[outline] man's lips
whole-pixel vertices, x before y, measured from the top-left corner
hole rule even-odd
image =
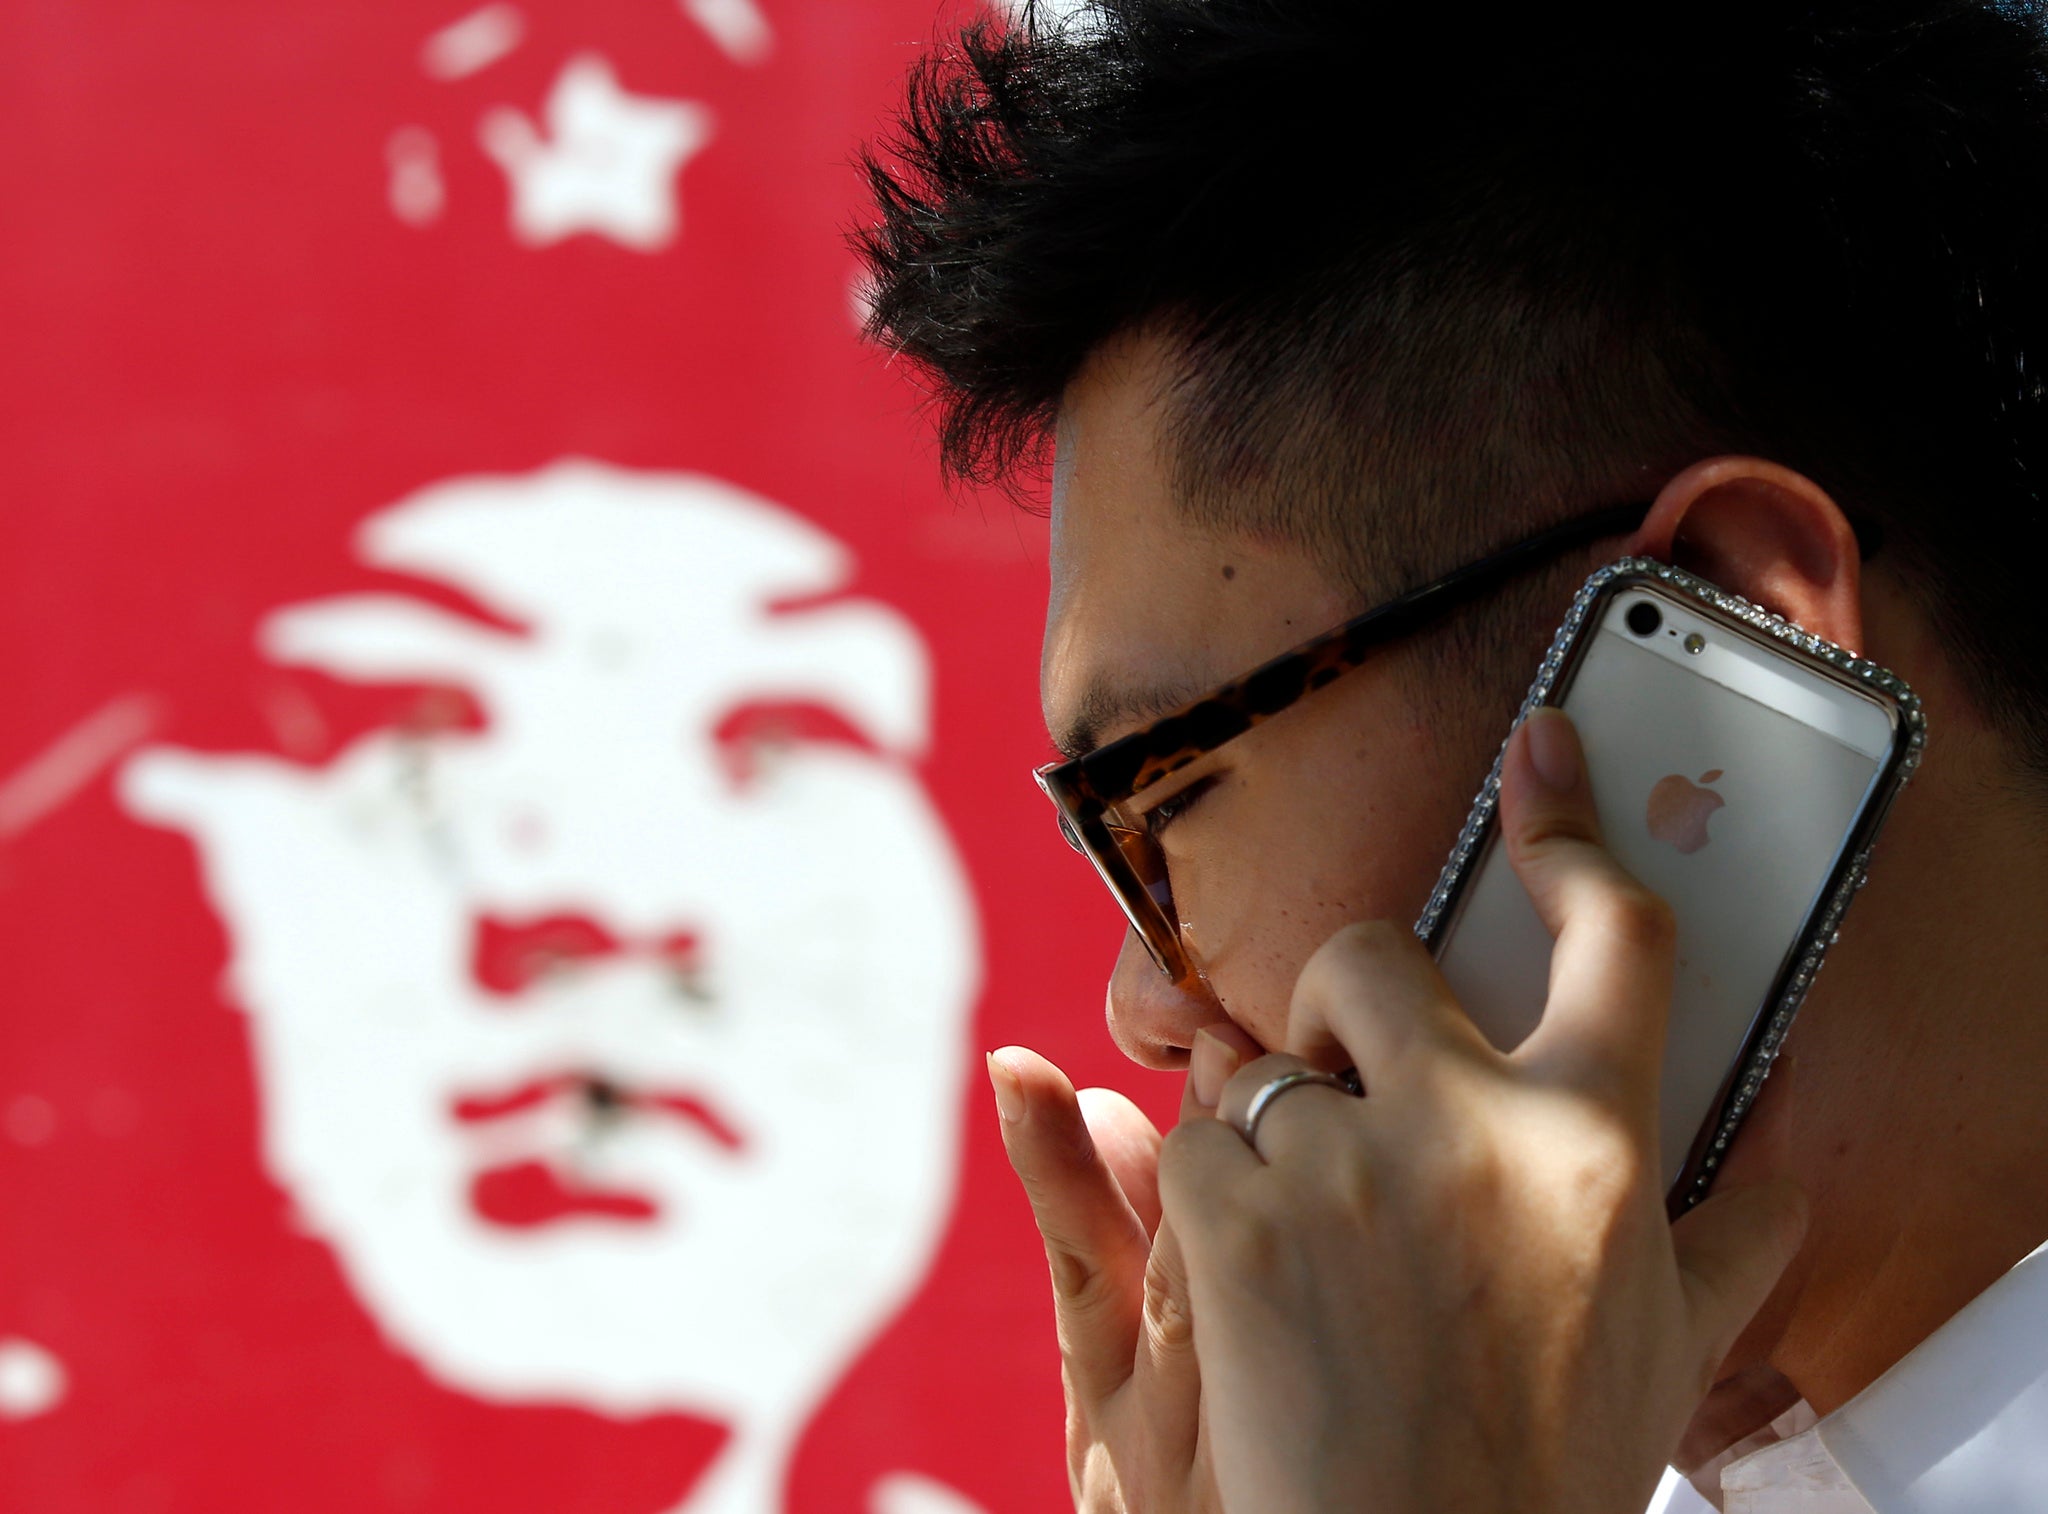
[[[464,1125],[483,1125],[523,1114],[559,1099],[579,1100],[592,1116],[601,1118],[628,1111],[676,1118],[698,1129],[724,1150],[738,1156],[748,1144],[739,1129],[708,1099],[692,1090],[640,1089],[584,1074],[566,1073],[539,1078],[498,1093],[457,1097],[450,1108],[454,1118]]]

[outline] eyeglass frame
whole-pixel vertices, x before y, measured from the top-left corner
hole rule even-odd
[[[1653,506],[1639,501],[1602,507],[1558,523],[1408,591],[1274,657],[1211,693],[1076,758],[1039,766],[1032,775],[1055,808],[1064,840],[1092,863],[1157,967],[1177,984],[1195,978],[1177,920],[1168,915],[1164,859],[1149,831],[1110,826],[1105,817],[1133,798],[1363,664],[1371,652],[1422,627],[1454,608],[1575,547],[1638,529]],[[1865,514],[1846,512],[1866,562],[1884,541],[1881,523]],[[1158,877],[1149,886],[1136,870],[1134,854],[1156,866]],[[1118,845],[1113,830],[1132,838],[1129,849]]]
[[[1602,507],[1547,528],[1372,608],[1270,659],[1212,692],[1080,757],[1039,766],[1032,775],[1057,811],[1063,839],[1092,863],[1158,969],[1179,984],[1196,976],[1170,903],[1164,861],[1150,832],[1111,824],[1108,816],[1130,800],[1365,663],[1372,652],[1426,625],[1450,610],[1575,547],[1636,530],[1652,507],[1641,501]],[[1157,873],[1150,882],[1138,871],[1144,862]],[[1875,547],[1867,536],[1864,557]]]

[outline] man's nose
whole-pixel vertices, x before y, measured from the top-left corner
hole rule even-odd
[[[1158,1070],[1185,1069],[1196,1030],[1227,1018],[1221,1004],[1203,983],[1177,984],[1160,971],[1134,932],[1127,931],[1109,985],[1105,1009],[1111,1036],[1127,1056],[1144,1066]]]

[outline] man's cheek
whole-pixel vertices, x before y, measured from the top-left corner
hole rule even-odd
[[[1299,890],[1301,871],[1285,863],[1274,867],[1253,851],[1228,860],[1214,858],[1209,866],[1187,870],[1194,875],[1185,891],[1176,877],[1176,902],[1186,923],[1185,936],[1208,977],[1209,985],[1232,1018],[1263,1044],[1277,1047],[1293,983],[1301,965],[1334,927],[1319,928],[1322,910]]]

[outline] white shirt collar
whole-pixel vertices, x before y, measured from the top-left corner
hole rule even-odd
[[[1724,1514],[2016,1514],[2048,1509],[2048,1244],[2033,1252],[1849,1403],[1804,1431],[1744,1457],[1722,1470]]]

